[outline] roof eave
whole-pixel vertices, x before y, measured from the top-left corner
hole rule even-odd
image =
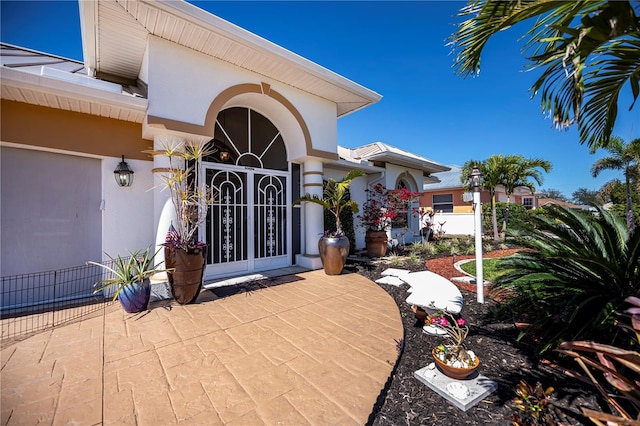
[[[366,157],[366,160],[371,161],[380,161],[398,165],[400,166],[413,168],[430,174],[451,170],[447,167],[439,164],[424,160],[422,161],[410,158],[403,155],[390,152],[389,151],[371,155]]]

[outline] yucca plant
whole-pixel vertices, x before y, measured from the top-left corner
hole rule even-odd
[[[111,262],[111,266],[105,264],[92,261],[88,261],[87,264],[95,265],[104,269],[111,277],[98,281],[95,285],[94,294],[112,287],[115,288],[113,300],[117,299],[121,291],[127,286],[133,284],[142,282],[154,275],[166,271],[162,266],[162,262],[158,264],[154,264],[154,260],[159,250],[152,254],[150,247],[145,250],[140,249],[133,252],[129,252],[129,255],[124,257],[118,254],[115,258],[107,254]]]
[[[520,245],[531,249],[503,259],[497,265],[509,270],[496,281],[497,290],[506,290],[512,296],[502,305],[518,316],[525,316],[533,326],[525,332],[534,332],[540,354],[564,341],[590,339],[595,337],[608,339],[608,343],[616,342],[615,312],[621,309],[626,297],[638,295],[640,291],[640,232],[630,231],[622,219],[597,206],[595,212],[577,211],[561,206],[551,206],[547,215],[535,215],[530,218],[530,222],[510,231]]]

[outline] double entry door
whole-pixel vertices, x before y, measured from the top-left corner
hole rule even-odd
[[[291,202],[288,188],[289,174],[285,172],[241,166],[229,166],[212,163],[203,165],[203,173],[208,187],[212,193],[212,200],[208,207],[206,226],[206,240],[209,246],[206,274],[207,279],[290,266],[291,228],[289,217],[291,213]]]

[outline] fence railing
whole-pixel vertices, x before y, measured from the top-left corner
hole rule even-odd
[[[109,278],[104,269],[94,265],[85,265],[63,269],[2,277],[0,283],[0,314],[1,332],[0,336],[2,340],[54,327],[77,319],[104,308],[106,304],[111,303],[111,297],[103,292],[94,294],[94,284],[102,279]],[[112,261],[108,261],[104,264],[110,265]]]

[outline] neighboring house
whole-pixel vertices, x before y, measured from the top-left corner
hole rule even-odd
[[[294,265],[320,269],[317,241],[324,228],[322,207],[316,205],[292,206],[292,201],[305,192],[321,196],[323,179],[343,177],[350,168],[361,168],[369,177],[354,180],[351,194],[363,203],[367,186],[380,182],[386,186],[420,191],[425,181],[437,181],[430,174],[449,170],[445,166],[381,143],[350,149],[337,146],[337,119],[380,101],[378,94],[266,40],[183,1],[164,2],[99,0],[79,1],[84,63],[5,44],[1,46],[1,165],[2,243],[0,253],[0,276],[5,276],[70,267],[144,247],[161,245],[172,220],[167,191],[152,189],[162,182],[153,172],[167,166],[161,157],[152,158],[142,151],[160,147],[167,138],[192,139],[213,144],[220,154],[208,157],[201,166],[209,186],[234,186],[235,192],[217,200],[198,236],[210,245],[205,280]],[[135,173],[131,187],[118,187],[112,174],[123,157]],[[262,197],[268,185],[272,196]],[[364,247],[362,232],[357,245]]]
[[[580,210],[590,209],[590,206],[583,206],[559,200],[548,198],[537,198],[537,207],[544,207],[552,205],[557,205],[566,207],[571,209]]]
[[[449,167],[426,158],[381,142],[366,145],[351,149],[338,146],[338,154],[349,169],[354,168],[362,169],[368,173],[366,181],[357,180],[352,184],[351,191],[352,198],[357,201],[360,207],[366,200],[366,188],[381,183],[386,189],[400,189],[405,188],[412,192],[422,193],[422,189],[425,184],[439,182],[433,174],[449,171]],[[417,200],[412,204],[407,206],[407,210],[401,213],[404,217],[407,228],[392,228],[388,233],[391,238],[396,240],[400,243],[411,243],[420,238],[420,231],[421,227],[419,214],[414,213],[421,207]],[[360,227],[360,232],[356,232],[356,247],[364,247],[365,230]],[[356,227],[360,223],[356,221]]]
[[[473,194],[467,187],[461,183],[462,170],[460,166],[449,165],[450,170],[434,175],[441,181],[437,183],[426,183],[423,188],[424,193],[420,200],[420,207],[425,208],[430,208],[435,211],[434,224],[436,228],[441,228],[446,234],[461,235],[470,235],[474,234],[473,221]],[[510,197],[510,203],[523,205],[527,209],[532,209],[538,206],[535,195],[526,187],[517,188]],[[507,196],[503,186],[499,185],[496,189],[496,202],[507,202]],[[481,204],[490,203],[490,193],[484,189],[481,193]]]

